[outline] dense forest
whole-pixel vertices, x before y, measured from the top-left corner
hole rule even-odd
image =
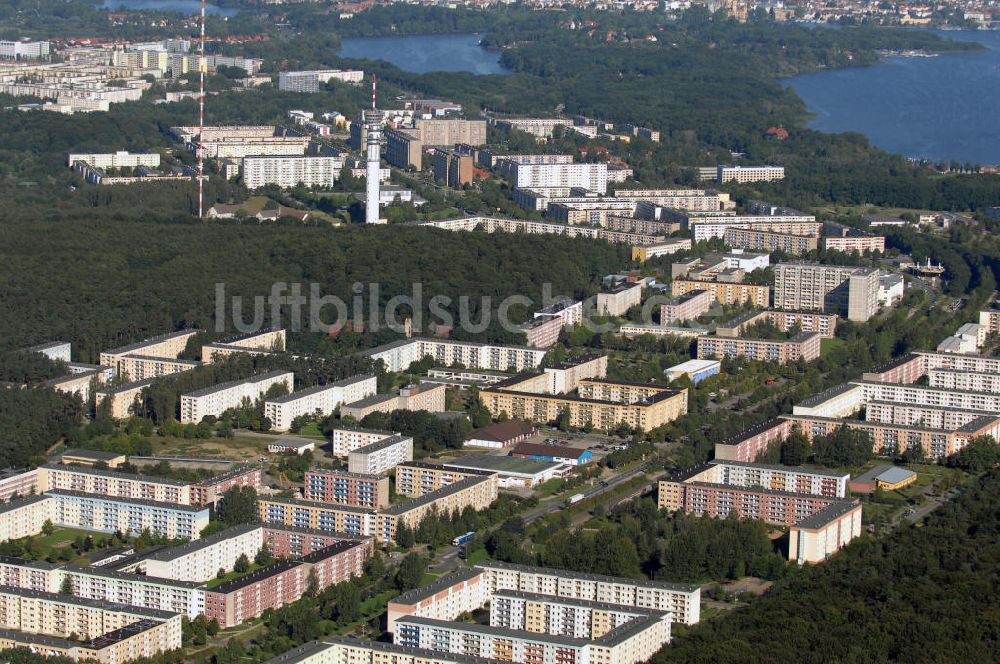
[[[432,295],[446,295],[453,301],[444,308],[458,314],[459,296],[468,296],[471,321],[481,321],[481,296],[492,297],[491,310],[507,295],[522,294],[540,303],[542,284],[552,283],[552,292],[580,297],[596,291],[600,278],[629,264],[625,248],[581,239],[439,231],[410,227],[332,228],[249,224],[151,223],[119,221],[29,221],[6,216],[0,222],[5,241],[0,249],[0,280],[3,284],[0,335],[11,348],[56,339],[72,341],[78,361],[95,361],[99,351],[186,326],[216,330],[216,284],[225,292],[225,331],[234,332],[232,296],[244,296],[242,320],[252,322],[254,296],[269,297],[274,282],[301,283],[305,296],[314,282],[323,296],[335,295],[351,306],[354,283],[362,283],[366,320],[374,284],[379,284],[379,305],[396,295],[413,295],[413,283],[422,286],[424,326],[436,321],[429,308]],[[325,324],[336,322],[337,311],[329,306],[320,313]],[[310,310],[306,304],[300,319],[308,331]],[[271,306],[261,306],[268,324]],[[292,325],[286,306],[283,324]],[[530,316],[524,308],[513,315]]]
[[[996,571],[1000,563],[1000,471],[994,469],[958,497],[931,514],[922,525],[904,526],[886,539],[861,538],[822,565],[812,567],[782,583],[764,597],[722,619],[704,622],[680,635],[653,660],[655,664],[713,662],[942,662],[996,662],[997,636],[1000,631],[1000,607],[995,600],[1000,587]]]

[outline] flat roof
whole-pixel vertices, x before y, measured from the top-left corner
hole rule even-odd
[[[26,507],[43,501],[49,499],[49,496],[43,494],[20,498],[7,502],[6,504],[0,505],[0,513],[4,513]]]
[[[320,653],[330,648],[329,644],[323,643],[316,641],[311,641],[280,654],[266,661],[265,664],[297,664],[308,660]]]
[[[96,461],[108,461],[116,459],[120,457],[125,457],[126,455],[114,452],[108,452],[101,450],[95,450],[76,448],[63,451],[59,456],[64,457],[90,458]]]
[[[284,559],[239,577],[210,588],[206,588],[206,593],[227,594],[258,582],[263,579],[271,577],[303,564],[303,561]]]
[[[145,583],[153,585],[168,586],[188,590],[192,590],[202,587],[205,583],[169,579],[118,571],[113,569],[92,566],[86,567],[68,564],[63,569],[68,572],[85,575],[124,580],[136,583]]]
[[[65,472],[69,472],[102,477],[167,485],[182,488],[191,486],[191,482],[161,477],[119,472],[112,470],[97,469],[86,466],[77,466],[62,464],[55,464],[47,463],[39,467],[49,470]]]
[[[172,612],[117,603],[85,598],[77,596],[4,586],[0,588],[0,594],[17,596],[55,602],[132,614],[161,620],[167,620],[178,614],[176,612]]]
[[[286,498],[274,496],[263,496],[258,499],[262,502],[269,502],[311,508],[315,508],[333,511],[348,512],[356,514],[375,514],[377,510],[346,505],[335,504],[313,501],[308,501],[296,498]],[[280,527],[285,530],[288,527]]]
[[[125,356],[129,359],[135,359],[145,361],[149,361],[167,363],[182,364],[190,366],[199,366],[203,363],[199,361],[176,358],[166,358],[162,357],[138,354],[128,354]]]
[[[139,499],[115,497],[61,489],[54,489],[46,491],[45,496],[64,496],[81,498],[98,501],[133,504],[185,512],[196,513],[204,512],[208,514],[210,508]]]
[[[466,440],[478,439],[485,440],[492,440],[500,442],[513,439],[523,435],[530,435],[536,431],[536,427],[528,423],[518,419],[507,420],[507,421],[494,423],[472,432],[466,436]]]
[[[431,627],[435,627],[507,638],[542,642],[556,644],[576,648],[582,648],[593,642],[589,639],[522,630],[518,630],[475,623],[455,622],[411,615],[407,615],[396,619],[397,626],[402,623]]]
[[[351,479],[374,481],[379,481],[386,478],[380,475],[364,473],[355,473],[343,470],[338,470],[316,467],[314,467],[307,470],[306,473],[325,475],[329,475]]]
[[[383,514],[394,516],[398,516],[429,503],[431,503],[443,497],[476,485],[489,480],[489,477],[483,476],[474,476],[464,478],[434,491],[426,493],[421,496],[405,502],[390,506],[382,511]]]
[[[292,372],[283,370],[275,370],[267,372],[253,375],[244,379],[225,382],[183,394],[182,397],[199,397],[208,395],[237,385],[258,383],[273,378],[284,375],[294,375]]]
[[[147,346],[185,336],[189,336],[197,333],[201,330],[193,329],[186,329],[178,331],[151,337],[138,342],[101,352],[103,353],[117,355],[123,354],[146,347]]]
[[[637,606],[616,604],[605,602],[578,599],[567,597],[507,589],[498,589],[492,596],[497,597],[509,597],[547,603],[584,608],[585,609],[615,611],[623,613],[630,613],[643,616],[656,615],[662,615],[664,612],[644,608]]]
[[[697,359],[692,359],[666,369],[672,372],[696,372],[722,365],[720,360]]]
[[[870,385],[873,386],[882,386],[905,389],[913,389],[924,392],[945,392],[949,394],[987,396],[994,398],[1000,398],[1000,396],[993,392],[972,390],[957,390],[949,388],[939,387],[934,387],[927,385],[886,383],[878,381],[856,380],[850,383],[860,386]]]
[[[405,592],[388,601],[391,603],[412,605],[422,600],[433,596],[442,590],[450,587],[479,577],[483,574],[483,570],[472,568],[462,568],[445,574],[430,583]]]
[[[707,463],[711,465],[727,465],[748,468],[756,468],[804,474],[824,476],[834,478],[838,478],[849,477],[849,473],[841,472],[828,469],[812,469],[794,466],[789,466],[777,464],[767,464],[729,460],[721,460],[713,459]]]
[[[389,655],[400,655],[408,659],[413,658],[424,661],[447,661],[456,664],[501,664],[501,660],[479,657],[468,655],[437,651],[419,648],[413,648],[391,643],[376,641],[363,641],[347,637],[336,636],[325,639],[324,643],[334,645],[342,645],[352,647],[363,647],[371,650]],[[286,664],[283,662],[275,662],[275,664]]]
[[[374,376],[369,374],[358,374],[347,378],[338,380],[322,385],[317,385],[267,400],[270,403],[288,403],[307,396],[328,390],[343,387],[374,378]]]
[[[405,436],[401,434],[392,434],[387,437],[380,440],[358,448],[349,452],[349,454],[370,454],[392,446],[397,444],[401,444],[408,440],[412,442],[412,436]]]
[[[111,395],[122,393],[146,387],[153,384],[153,383],[162,378],[167,378],[171,376],[163,376],[161,377],[154,377],[127,383],[99,390],[99,393]]]
[[[647,407],[655,403],[680,395],[684,391],[663,388],[658,392],[641,400],[625,403],[615,401],[586,398],[572,395],[539,393],[505,389],[494,386],[489,386],[481,389],[481,393],[495,393],[503,395],[548,399],[559,401],[570,401],[580,403],[587,403],[626,408],[632,408]]]
[[[623,577],[615,577],[567,570],[563,569],[538,567],[492,560],[485,560],[477,563],[476,568],[484,569],[489,568],[509,570],[525,573],[546,574],[561,577],[601,583],[609,583],[630,585],[640,587],[690,593],[700,591],[700,586],[696,584],[670,583],[657,581],[641,580]]]
[[[169,562],[195,552],[215,545],[221,542],[262,528],[261,524],[239,524],[209,536],[188,542],[159,551],[148,557],[147,560],[153,560],[161,562]]]
[[[350,403],[344,404],[343,408],[363,408],[381,403],[390,400],[399,398],[399,395],[394,393],[385,393],[381,394],[376,394],[368,396]]]
[[[803,407],[812,407],[840,396],[858,387],[853,383],[843,383],[808,397],[796,405]]]
[[[585,448],[579,448],[567,446],[522,442],[515,446],[511,453],[535,455],[540,456],[550,456],[564,458],[574,458],[578,459],[589,451]]]
[[[794,527],[810,529],[820,528],[827,524],[834,519],[846,514],[856,508],[860,508],[859,503],[849,500],[839,500],[827,506],[813,514],[795,523]]]
[[[484,454],[467,456],[445,463],[446,467],[467,468],[477,470],[484,470],[501,474],[538,475],[553,469],[561,465],[559,463],[505,456],[499,456]]]

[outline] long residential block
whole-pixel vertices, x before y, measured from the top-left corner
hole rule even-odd
[[[401,495],[417,498],[469,477],[487,477],[493,473],[483,471],[459,469],[449,466],[416,461],[412,461],[401,464],[396,467],[395,478],[396,492]]]
[[[675,279],[671,285],[673,296],[682,296],[694,290],[706,290],[712,293],[716,301],[725,305],[743,305],[747,304],[763,308],[770,305],[770,287],[766,285],[760,285],[685,279]]]
[[[218,416],[227,410],[240,406],[244,399],[249,399],[251,403],[263,397],[272,386],[284,383],[288,392],[294,387],[294,373],[285,371],[272,371],[243,380],[234,381],[213,386],[182,395],[180,401],[181,423],[200,423],[205,416]]]
[[[331,451],[335,456],[346,457],[350,451],[366,446],[392,436],[401,434],[388,431],[343,426],[332,429],[331,434]]]
[[[310,574],[314,572],[320,590],[362,575],[364,564],[370,554],[370,541],[340,541],[294,560],[282,560],[238,578],[207,589],[205,600],[205,615],[209,620],[216,619],[223,628],[239,625],[248,620],[258,617],[268,609],[274,609],[300,599],[307,588]]]
[[[61,489],[48,491],[45,495],[55,500],[53,524],[108,533],[120,532],[137,535],[147,528],[151,533],[173,539],[197,539],[209,521],[209,508],[145,500],[108,497]]]
[[[154,337],[125,346],[101,352],[99,363],[103,366],[115,367],[117,373],[121,373],[121,359],[128,355],[136,355],[159,358],[172,359],[178,358],[185,349],[189,340],[198,333],[198,330],[189,329],[166,334]]]
[[[376,377],[372,375],[358,375],[323,385],[319,385],[265,401],[264,406],[264,414],[271,421],[273,430],[284,432],[289,430],[294,419],[301,416],[318,414],[324,416],[331,415],[339,405],[356,401],[374,395],[377,389]]]
[[[185,481],[99,469],[83,466],[73,466],[53,464],[47,464],[39,467],[38,472],[39,491],[44,492],[52,490],[66,490],[117,498],[145,500],[180,505],[191,505],[191,484]]]
[[[539,366],[546,352],[545,349],[533,348],[525,346],[512,346],[440,339],[413,338],[394,342],[363,352],[369,357],[383,362],[387,371],[398,372],[406,370],[412,363],[431,356],[439,366],[446,366],[460,364],[467,368],[486,369],[500,371],[522,371]]]
[[[808,361],[818,359],[821,351],[821,334],[814,332],[802,332],[788,339],[780,340],[734,337],[726,337],[714,335],[702,335],[697,338],[697,358],[702,359],[730,357],[746,357],[754,360],[784,364],[801,360]]]
[[[700,621],[701,587],[694,584],[680,584],[615,577],[487,560],[479,563],[474,567],[483,571],[488,591],[491,596],[501,591],[517,591],[592,602],[598,602],[668,612],[672,615],[673,622],[691,625]]]
[[[63,656],[76,660],[98,661],[102,664],[119,664],[181,648],[181,614],[112,604],[57,594],[2,587],[0,591],[0,648],[25,648],[37,653]]]
[[[470,614],[474,611],[483,608],[491,598],[482,570],[471,568],[463,568],[444,575],[429,584],[406,592],[389,601],[387,607],[387,631],[393,633],[396,620],[406,616],[426,617],[442,620],[454,620],[463,614]]]

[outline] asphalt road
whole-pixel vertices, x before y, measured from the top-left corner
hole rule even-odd
[[[638,475],[644,473],[648,463],[644,463],[632,469],[612,477],[606,481],[606,485],[598,485],[579,492],[584,494],[584,500],[606,492],[610,491],[620,484],[629,480]],[[564,508],[565,500],[556,500],[525,513],[521,517],[526,525],[541,517]]]

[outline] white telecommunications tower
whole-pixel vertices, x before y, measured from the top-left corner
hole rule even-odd
[[[380,155],[383,113],[376,109],[376,77],[372,75],[372,104],[371,109],[364,112],[363,117],[366,140],[366,214],[365,223],[370,224],[387,223],[379,217],[380,185]]]

